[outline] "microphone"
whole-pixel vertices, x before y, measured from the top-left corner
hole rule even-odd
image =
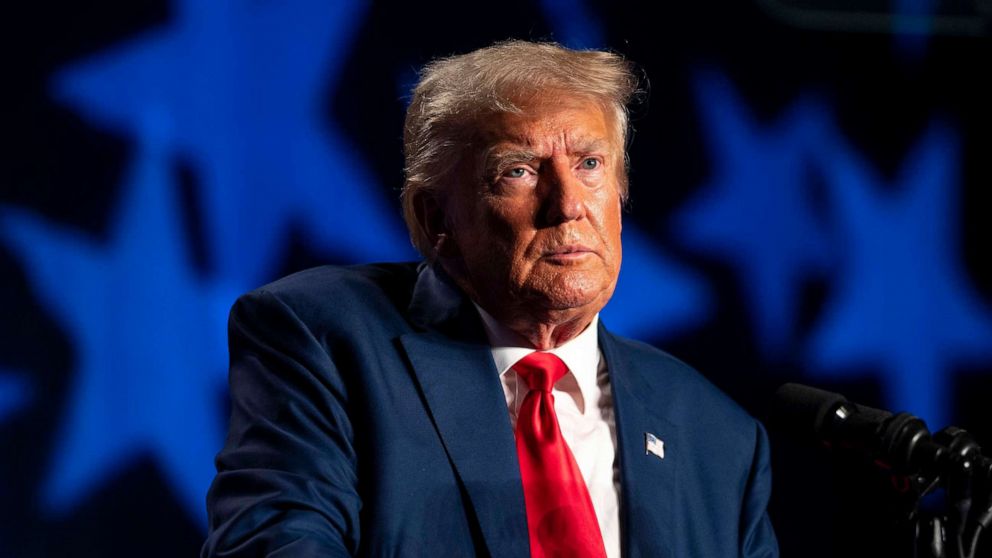
[[[992,526],[992,458],[983,457],[979,444],[965,431],[952,426],[945,428],[932,437],[923,420],[904,412],[897,414],[852,403],[842,395],[794,383],[781,385],[774,397],[772,420],[787,429],[807,437],[812,436],[828,446],[864,450],[880,465],[889,469],[892,474],[905,477],[899,492],[910,497],[902,500],[900,515],[913,528],[914,556],[921,550],[928,556],[947,556],[974,557],[980,536]],[[946,487],[945,514],[931,516],[920,511],[919,501],[938,486]]]
[[[805,437],[812,436],[828,446],[866,450],[877,460],[898,471],[909,474],[929,470],[941,463],[947,453],[947,449],[934,441],[924,421],[908,413],[896,413],[855,404],[839,394],[795,383],[788,383],[781,386],[774,395],[773,420],[788,430]]]

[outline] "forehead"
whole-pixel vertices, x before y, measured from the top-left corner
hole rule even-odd
[[[572,150],[616,148],[619,143],[611,112],[604,110],[601,104],[591,100],[548,97],[541,100],[520,105],[520,112],[497,113],[483,119],[476,133],[478,146],[487,150],[497,146],[521,147],[540,152],[552,151],[560,149]]]

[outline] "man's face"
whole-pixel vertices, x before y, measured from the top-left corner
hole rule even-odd
[[[502,321],[558,319],[591,316],[604,306],[613,293],[621,262],[621,203],[619,185],[625,171],[622,149],[612,121],[595,102],[558,99],[526,107],[522,114],[501,114],[486,121],[464,165],[461,181],[451,185],[443,210],[449,223],[450,239],[458,251],[449,271],[476,302]]]

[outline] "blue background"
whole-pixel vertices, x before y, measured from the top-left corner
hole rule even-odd
[[[648,100],[634,108],[630,210],[625,217],[623,270],[617,293],[603,316],[613,330],[657,344],[697,367],[760,418],[767,418],[767,398],[782,381],[801,381],[842,392],[861,403],[919,414],[936,430],[953,422],[992,445],[992,266],[989,261],[992,160],[992,41],[988,5],[915,0],[863,3],[856,12],[826,1],[662,3],[650,15],[638,2],[549,0],[467,4],[455,2],[184,1],[83,6],[41,2],[9,7],[1,25],[4,83],[0,199],[0,556],[174,556],[195,554],[205,534],[205,494],[227,425],[225,315],[237,295],[296,269],[319,264],[414,259],[397,204],[402,177],[401,125],[409,90],[426,61],[514,37],[614,49],[640,64],[651,84]],[[818,450],[803,447],[773,429],[776,482],[771,511],[786,556],[870,556],[889,542],[855,542],[864,527],[875,496],[856,490],[858,475]]]

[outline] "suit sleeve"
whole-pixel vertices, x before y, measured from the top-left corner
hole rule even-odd
[[[348,398],[344,383],[327,350],[291,308],[272,294],[261,291],[241,297],[230,313],[229,327],[231,420],[226,444],[216,459],[217,473],[207,498],[210,533],[201,552],[202,558],[330,556],[351,556],[358,549],[360,500],[357,489],[356,461],[351,420],[347,412]]]
[[[743,498],[740,532],[740,557],[745,558],[776,558],[780,555],[777,542],[767,510],[771,492],[771,470],[769,445],[767,433],[760,423],[755,422],[755,449],[751,467]]]

